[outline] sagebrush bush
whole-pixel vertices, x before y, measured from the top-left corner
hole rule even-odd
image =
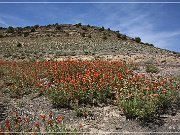
[[[103,35],[102,38],[104,40],[108,39],[106,35]]]
[[[6,31],[8,33],[13,33],[14,32],[14,28],[10,26],[9,26]]]
[[[19,41],[17,44],[17,47],[22,47],[22,45]]]
[[[152,64],[150,64],[146,65],[145,69],[146,67],[146,72],[149,73],[158,73],[159,72],[159,68],[156,66]]]
[[[122,37],[122,39],[126,40],[127,38],[127,36],[125,35],[120,36]]]
[[[106,30],[105,29],[103,26],[98,30],[102,31]]]
[[[79,23],[74,25],[77,27],[83,26],[82,25],[82,23]]]
[[[139,37],[135,37],[135,41],[138,43],[142,42],[141,41],[141,38]]]

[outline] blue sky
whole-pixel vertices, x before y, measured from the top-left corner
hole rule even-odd
[[[140,37],[143,42],[153,43],[157,47],[175,51],[180,52],[180,3],[172,4],[158,3],[160,4],[137,4],[139,3],[131,4],[101,4],[94,3],[88,4],[51,4],[47,3],[33,4],[16,4],[18,3],[10,4],[4,4],[0,3],[0,27],[4,27],[13,26],[15,27],[20,26],[29,26],[37,24],[42,25],[53,24],[51,23],[73,24],[81,22],[83,24],[87,24],[99,26],[103,26],[106,28],[110,28],[114,30],[118,30],[122,33],[132,37]],[[21,2],[32,1],[34,0],[0,0],[0,2],[13,2],[17,1]],[[133,2],[137,1],[144,2],[150,1],[152,2],[157,0],[127,0],[125,1]],[[71,2],[78,1],[82,1],[89,2],[87,0],[67,0]],[[158,0],[160,2],[166,2],[169,0]],[[49,0],[37,0],[39,1],[48,2]],[[99,2],[108,1],[106,0],[98,0]],[[94,1],[97,2],[97,0],[93,0],[89,0],[90,2]],[[52,1],[61,1],[63,0],[50,0]],[[123,1],[121,0],[113,0],[116,1]],[[180,0],[173,0],[179,2]]]

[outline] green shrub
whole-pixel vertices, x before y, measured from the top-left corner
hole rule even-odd
[[[82,29],[83,30],[85,30],[86,32],[87,28],[88,27],[83,26]]]
[[[126,118],[144,118],[149,116],[155,113],[158,107],[157,103],[157,99],[155,98],[147,98],[147,97],[143,99],[142,99],[138,96],[134,94],[132,97],[128,96],[126,97],[124,96],[120,97],[119,102],[119,106],[123,111],[126,116]]]
[[[58,25],[56,25],[55,28],[57,30],[62,30],[62,26]]]
[[[14,32],[14,28],[10,26],[8,27],[6,32],[9,33],[13,33]]]
[[[158,112],[158,110],[163,109],[164,110],[173,105],[176,101],[177,97],[177,93],[176,88],[177,90],[177,86],[176,82],[172,81],[171,79],[167,80],[163,79],[156,80],[156,82],[146,80],[144,75],[140,76],[136,75],[133,79],[133,82],[132,80],[126,81],[128,80],[123,80],[128,84],[120,90],[118,103],[119,107],[123,111],[127,118],[133,118],[144,119],[152,117],[150,116],[155,116]],[[172,89],[167,87],[168,86],[174,87]]]
[[[74,25],[77,27],[83,26],[81,25],[83,24],[79,23]]]
[[[31,32],[35,32],[36,31],[35,28],[31,28]]]
[[[121,38],[121,34],[119,33],[117,33],[117,38]]]
[[[24,32],[23,35],[23,37],[25,37],[29,36],[29,32]]]
[[[146,65],[146,72],[149,73],[158,73],[159,72],[159,68],[157,66],[150,64],[148,65]]]
[[[16,27],[17,31],[22,31],[24,29],[21,27],[17,27],[17,29]]]
[[[105,40],[107,39],[107,36],[105,35],[103,35],[102,39]]]
[[[0,38],[3,38],[3,35],[0,34]]]
[[[145,45],[153,47],[155,46],[153,44],[145,43]]]
[[[76,112],[76,115],[79,117],[86,117],[91,114],[92,114],[90,110],[86,107],[81,107],[77,104],[75,104],[74,103],[73,108]]]
[[[19,41],[17,44],[17,47],[22,47],[22,45]]]
[[[125,39],[123,40],[127,39],[127,36],[126,35],[121,35],[122,39]]]
[[[34,27],[35,29],[39,28],[39,25],[35,25]]]
[[[87,35],[83,32],[82,34],[81,32],[81,36],[84,37]]]
[[[88,38],[91,38],[92,37],[90,33],[88,36]]]
[[[23,28],[25,29],[30,29],[31,27],[30,26],[26,26],[26,27]]]
[[[135,37],[135,41],[138,43],[142,42],[141,41],[141,38],[139,37]]]
[[[98,30],[103,31],[104,31],[104,27],[103,26]]]

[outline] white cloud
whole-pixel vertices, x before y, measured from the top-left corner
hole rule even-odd
[[[148,5],[128,4],[122,4],[114,6],[116,5],[107,6],[108,8],[97,6],[100,11],[101,9],[101,12],[105,12],[109,14],[106,15],[105,23],[106,22],[105,26],[112,28],[115,30],[120,30],[123,34],[127,34],[128,36],[135,37],[139,36],[142,40],[144,42],[152,43],[156,46],[162,48],[172,49],[173,51],[172,45],[176,39],[176,36],[180,35],[180,29],[168,31],[159,31],[157,28],[157,23],[156,25],[159,16],[163,15],[164,13],[159,10],[163,7],[163,4],[155,5],[156,6],[151,5],[146,10],[146,7],[150,5]]]
[[[4,27],[13,26],[14,27],[15,26],[20,23],[20,24],[25,22],[25,20],[16,16],[14,16],[7,14],[0,13],[0,23],[4,25],[6,26]]]
[[[8,27],[10,25],[7,23],[0,17],[0,24],[4,26],[2,27],[6,26],[4,27]]]

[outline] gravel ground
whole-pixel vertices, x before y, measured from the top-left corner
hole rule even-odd
[[[50,102],[46,97],[42,96],[37,96],[37,94],[28,94],[30,95],[26,95],[19,99],[6,98],[6,107],[0,109],[1,117],[1,122],[5,117],[5,115],[10,116],[13,112],[17,112],[23,116],[29,116],[36,117],[37,115],[44,114],[48,115],[50,113],[54,113],[56,117],[57,116],[63,116],[64,118],[64,122],[66,126],[67,129],[77,129],[81,132],[86,132],[102,134],[102,132],[117,132],[122,133],[133,132],[137,132],[136,134],[142,135],[148,133],[139,133],[142,132],[180,132],[180,109],[176,110],[176,114],[172,114],[171,110],[165,114],[162,114],[159,119],[144,123],[139,122],[135,120],[128,120],[118,108],[117,106],[113,105],[102,105],[94,107],[86,107],[90,110],[91,114],[86,117],[77,117],[76,113],[74,110],[65,108],[54,108]]]

